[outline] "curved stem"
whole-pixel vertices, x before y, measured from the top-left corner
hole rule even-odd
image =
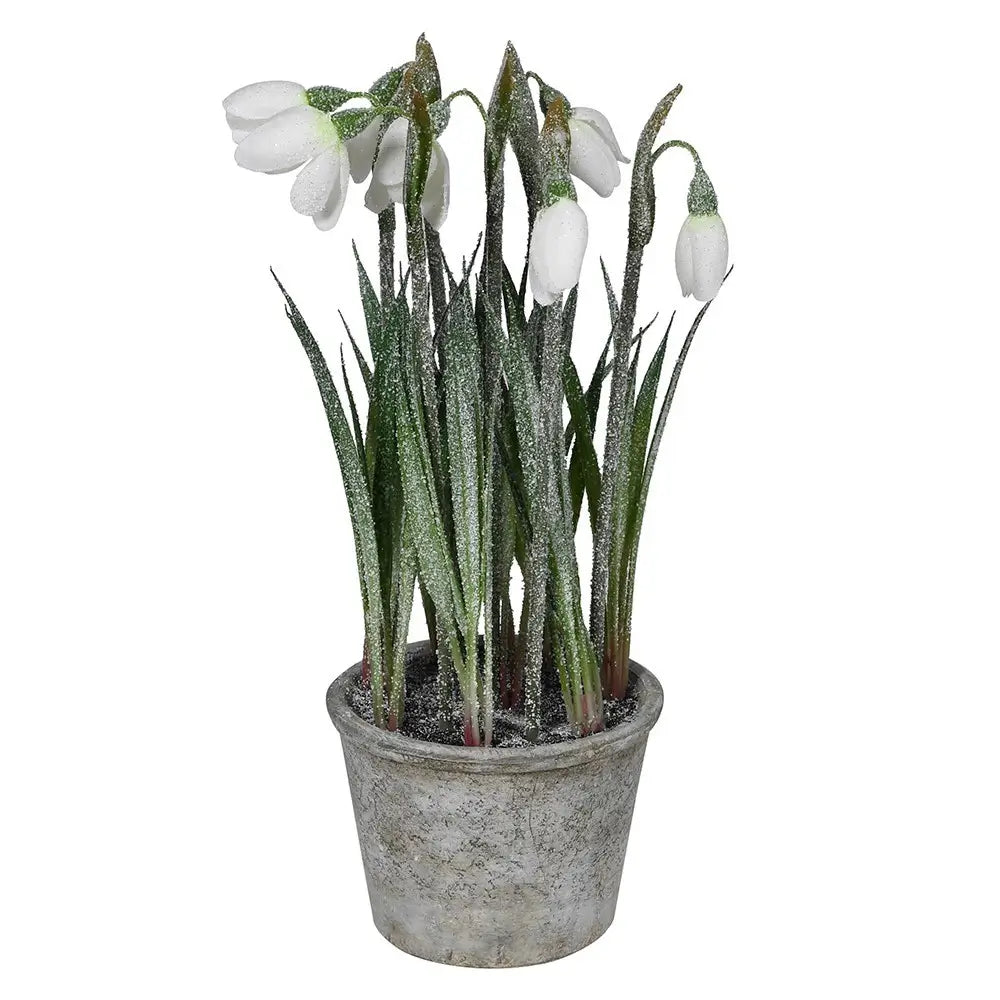
[[[690,153],[694,162],[694,175],[690,184],[688,194],[688,205],[689,211],[698,214],[711,214],[717,211],[717,197],[711,181],[703,167],[701,159],[696,149],[690,144],[682,140],[674,139],[661,144],[653,153],[650,162],[650,172],[661,154],[668,149],[676,147],[684,149]]]
[[[379,105],[372,103],[372,109],[381,115],[386,116],[390,115],[396,117],[402,117],[412,121],[413,119],[412,115],[404,109],[394,105]]]
[[[685,141],[674,139],[663,143],[652,154],[650,165],[651,167],[664,152],[668,149],[676,147],[683,148],[689,152],[697,166],[701,166],[701,159],[696,149],[689,143]]]
[[[462,88],[453,92],[445,98],[446,102],[450,104],[455,98],[463,96],[472,101],[479,111],[484,123],[487,123],[488,119],[486,110],[479,98],[470,90],[466,88]]]

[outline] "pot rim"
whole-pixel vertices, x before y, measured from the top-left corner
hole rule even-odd
[[[557,770],[584,765],[598,756],[620,752],[645,739],[659,717],[663,706],[663,690],[654,673],[630,659],[630,673],[636,681],[637,706],[631,716],[611,729],[600,733],[558,743],[528,747],[470,747],[439,744],[380,729],[356,714],[347,701],[347,688],[361,670],[360,661],[347,669],[332,682],[327,693],[327,708],[332,721],[344,740],[363,748],[371,754],[401,763],[412,763],[428,768],[469,773],[528,772]],[[427,640],[408,645],[410,651],[427,649]]]

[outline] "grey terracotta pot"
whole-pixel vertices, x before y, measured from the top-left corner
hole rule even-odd
[[[522,966],[554,960],[581,949],[601,936],[613,920],[630,826],[647,737],[663,706],[662,686],[650,672],[632,662],[638,697],[637,709],[629,719],[609,731],[573,741],[529,748],[467,748],[435,744],[380,730],[360,718],[346,702],[346,688],[356,680],[360,663],[338,677],[328,691],[328,711],[341,736],[374,922],[390,943],[415,956],[448,964],[482,967]]]

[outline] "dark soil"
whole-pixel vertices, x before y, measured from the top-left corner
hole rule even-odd
[[[438,681],[435,659],[428,650],[408,652],[406,673],[407,683],[404,706],[404,720],[399,732],[415,739],[447,745],[463,745],[463,708],[456,685],[449,691],[448,710],[442,718],[439,708]],[[577,738],[566,718],[565,706],[555,671],[546,671],[543,675],[542,708],[542,725],[537,740],[531,742],[526,736],[526,719],[520,711],[495,708],[493,747],[524,747],[536,744],[554,744]],[[634,679],[630,678],[625,698],[604,700],[605,728],[611,729],[625,721],[633,714],[637,706]],[[371,689],[362,686],[359,679],[347,689],[349,706],[364,720],[373,723]]]

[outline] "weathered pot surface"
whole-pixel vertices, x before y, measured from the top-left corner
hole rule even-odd
[[[504,967],[535,964],[563,957],[595,941],[613,921],[629,830],[647,737],[662,708],[663,692],[654,675],[632,662],[638,703],[632,715],[609,731],[575,740],[528,748],[467,748],[426,742],[377,729],[354,713],[345,696],[361,668],[359,663],[335,679],[327,694],[328,711],[341,736],[374,921],[380,932],[398,948],[424,959],[463,966]]]

